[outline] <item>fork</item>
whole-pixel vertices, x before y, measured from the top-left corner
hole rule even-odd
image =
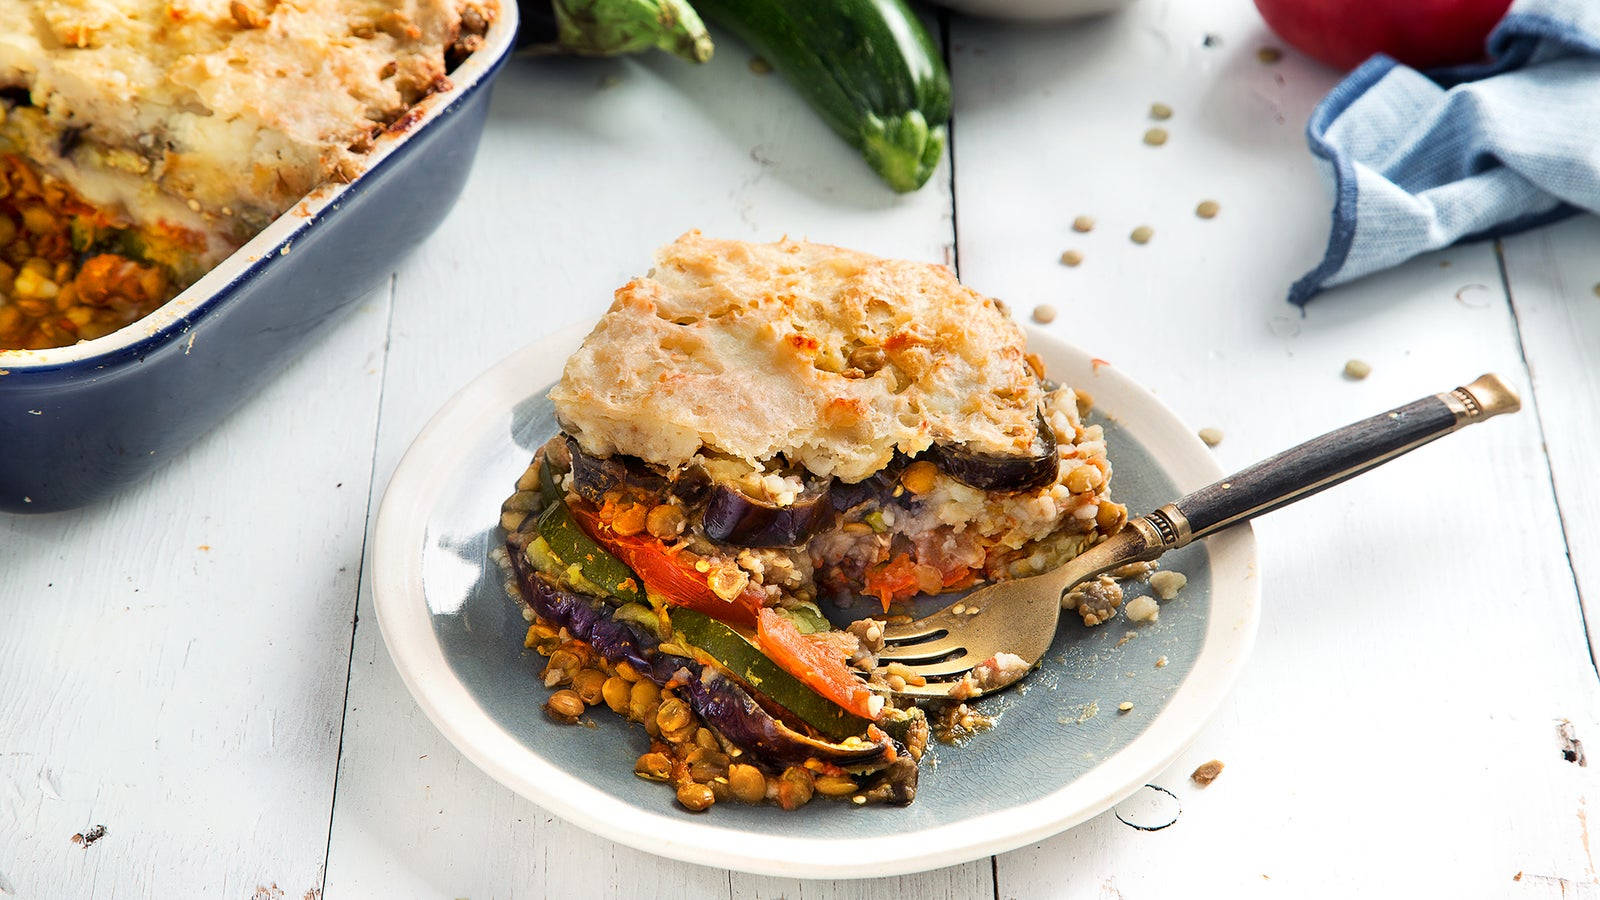
[[[1035,576],[996,583],[973,592],[941,611],[911,623],[886,627],[879,664],[899,663],[929,682],[889,692],[917,699],[948,699],[959,684],[965,686],[955,695],[963,699],[1003,688],[1038,663],[1053,642],[1064,594],[1079,584],[1130,563],[1154,560],[1168,551],[1269,512],[1344,481],[1465,426],[1520,409],[1520,398],[1499,375],[1486,374],[1466,386],[1428,397],[1338,429],[1289,449],[1127,523],[1126,527],[1054,570]],[[1021,662],[1010,676],[996,669],[996,655],[1013,653]]]

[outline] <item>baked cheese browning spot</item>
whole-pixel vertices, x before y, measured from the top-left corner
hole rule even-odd
[[[567,431],[597,457],[622,452],[672,470],[705,448],[758,465],[782,456],[814,473],[857,482],[887,466],[897,452],[913,456],[937,442],[960,442],[979,452],[1023,454],[1034,444],[1043,390],[1024,356],[1024,337],[997,302],[962,286],[944,266],[879,258],[838,247],[788,240],[763,245],[711,239],[692,231],[658,253],[656,269],[618,289],[611,307],[569,362],[551,397]]]

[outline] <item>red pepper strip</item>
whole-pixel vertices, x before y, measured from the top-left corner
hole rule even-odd
[[[753,628],[757,624],[756,613],[764,604],[766,596],[760,587],[752,584],[731,601],[724,600],[710,588],[706,574],[695,570],[693,554],[670,551],[660,540],[648,535],[619,535],[600,519],[595,509],[587,503],[575,503],[570,505],[573,517],[588,536],[626,564],[644,583],[647,591],[671,604],[695,610],[725,623]]]
[[[876,719],[882,705],[882,699],[874,695],[841,658],[831,653],[827,647],[802,635],[789,619],[769,608],[762,608],[758,614],[757,634],[760,648],[772,661],[822,696],[850,712],[869,720]]]

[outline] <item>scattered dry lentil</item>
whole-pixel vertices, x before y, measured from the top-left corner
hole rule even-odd
[[[1159,102],[1155,102],[1151,104],[1149,111],[1149,117],[1154,120],[1163,121],[1171,118],[1173,111],[1172,107],[1164,103]]]
[[[1032,313],[1033,320],[1041,324],[1047,324],[1053,321],[1057,315],[1057,310],[1053,305],[1047,304],[1039,304],[1034,309]]]
[[[1209,447],[1215,447],[1220,444],[1223,438],[1223,433],[1220,428],[1212,427],[1207,427],[1199,430],[1198,435],[1203,442]]]
[[[773,70],[771,63],[761,56],[752,56],[748,62],[748,67],[751,72],[758,75],[765,75],[770,74]]]
[[[1081,251],[1074,249],[1070,249],[1063,252],[1060,257],[1061,264],[1070,267],[1075,267],[1081,263],[1084,257]]]
[[[1283,53],[1279,48],[1271,46],[1263,46],[1257,50],[1257,60],[1263,64],[1274,64],[1278,62],[1282,59]]]
[[[1073,230],[1082,233],[1088,233],[1095,227],[1095,219],[1087,215],[1079,215],[1073,221],[1072,226]]]
[[[1224,765],[1220,760],[1213,759],[1199,766],[1191,775],[1191,779],[1198,785],[1204,787],[1212,783],[1222,772]]]
[[[1198,217],[1204,219],[1211,219],[1215,217],[1220,210],[1220,205],[1217,201],[1211,200],[1203,200],[1197,206],[1195,212]]]
[[[1130,235],[1130,240],[1135,243],[1140,245],[1147,244],[1153,236],[1153,229],[1149,226],[1142,225],[1133,229]]]
[[[1345,364],[1343,370],[1344,376],[1352,380],[1362,380],[1369,376],[1371,372],[1371,365],[1364,361],[1359,359],[1350,359]]]
[[[1124,701],[1118,704],[1118,710],[1123,713],[1130,711],[1134,708],[1134,704],[1128,701]]]
[[[1143,137],[1143,142],[1148,145],[1153,146],[1160,146],[1165,144],[1168,138],[1168,133],[1165,128],[1157,127],[1148,128]]]

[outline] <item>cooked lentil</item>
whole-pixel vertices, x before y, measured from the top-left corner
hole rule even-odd
[[[1133,229],[1130,235],[1130,240],[1135,243],[1140,245],[1147,244],[1153,236],[1153,228],[1141,225]]]
[[[1095,219],[1087,215],[1079,215],[1073,221],[1072,226],[1073,230],[1082,233],[1088,233],[1095,227]]]
[[[1063,252],[1060,257],[1060,262],[1064,265],[1070,267],[1077,267],[1083,260],[1084,256],[1081,251],[1074,249],[1070,249]]]
[[[735,764],[729,768],[727,776],[728,785],[734,797],[746,803],[761,803],[767,796],[767,781],[765,776],[757,767],[746,764]]]
[[[779,776],[777,790],[777,802],[784,810],[792,810],[804,805],[812,799],[815,789],[813,774],[803,767],[790,766]]]
[[[602,695],[607,706],[615,713],[626,716],[630,708],[631,685],[627,680],[619,676],[612,676],[605,681],[602,687]]]
[[[1163,121],[1171,118],[1173,111],[1172,107],[1164,103],[1156,102],[1151,104],[1149,111],[1149,117],[1154,120]]]
[[[1274,64],[1280,61],[1283,55],[1282,51],[1278,48],[1270,46],[1265,46],[1258,49],[1257,53],[1257,57],[1260,62],[1264,64]]]
[[[1034,309],[1032,313],[1033,320],[1041,324],[1047,324],[1055,320],[1057,316],[1057,311],[1055,307],[1049,304],[1039,304]]]
[[[653,751],[641,755],[636,762],[635,769],[636,775],[650,780],[665,781],[671,776],[672,766],[672,760],[665,752]]]
[[[758,75],[765,75],[770,74],[773,70],[771,63],[761,56],[752,56],[748,62],[748,67],[751,72]]]
[[[1364,361],[1359,359],[1350,359],[1346,363],[1343,369],[1343,374],[1348,378],[1354,380],[1360,380],[1364,379],[1370,375],[1372,370],[1371,365]]]
[[[583,700],[573,690],[562,690],[554,693],[546,701],[545,710],[551,717],[569,724],[574,723],[586,708]]]
[[[690,811],[699,812],[708,809],[716,802],[712,789],[706,785],[689,781],[679,786],[676,793],[676,797],[679,803]]]
[[[1198,435],[1202,441],[1209,447],[1214,447],[1220,444],[1223,438],[1223,433],[1220,428],[1210,427],[1199,429]]]
[[[602,670],[585,668],[579,671],[573,678],[572,690],[588,705],[597,705],[603,701],[603,686],[608,679]]]
[[[1134,704],[1128,701],[1124,701],[1118,704],[1118,710],[1121,712],[1126,712],[1130,711],[1134,708]]]
[[[846,775],[840,774],[821,775],[814,779],[814,787],[817,792],[829,797],[840,797],[854,794],[858,787],[854,779]]]
[[[1143,137],[1143,142],[1150,146],[1160,146],[1166,144],[1168,137],[1168,133],[1165,128],[1157,127],[1148,128]]]
[[[1217,201],[1211,200],[1203,200],[1196,206],[1196,214],[1199,218],[1206,219],[1211,219],[1215,217],[1220,210],[1220,205]]]

